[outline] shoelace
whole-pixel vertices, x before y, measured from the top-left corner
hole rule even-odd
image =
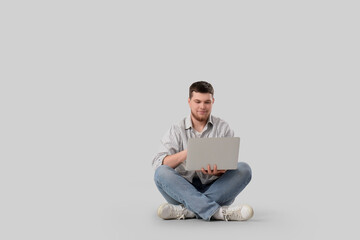
[[[227,209],[223,209],[222,214],[223,212],[224,220],[226,221],[231,220],[230,217],[231,215],[235,215],[235,218],[238,219],[238,216],[236,215],[240,215],[240,218],[242,218],[241,213],[241,209],[240,207],[240,212],[238,208],[233,209],[229,211],[228,208]]]
[[[181,220],[185,219],[185,214],[183,214],[177,218],[177,220]]]
[[[175,216],[173,217],[176,217],[178,221],[179,220],[185,219],[185,209],[180,205],[173,208],[173,210],[175,212],[173,212]]]
[[[226,213],[228,212],[224,209],[223,208],[222,213],[224,217],[224,220],[227,221],[229,220],[229,213]]]

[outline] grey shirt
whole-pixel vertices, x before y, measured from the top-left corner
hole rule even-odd
[[[230,128],[228,124],[223,120],[217,117],[210,115],[209,119],[202,132],[200,133],[195,130],[192,125],[191,117],[189,116],[185,118],[177,124],[172,125],[163,137],[161,141],[160,147],[158,152],[153,159],[152,164],[155,169],[163,164],[163,159],[168,155],[172,155],[181,151],[187,149],[188,139],[200,137],[200,138],[219,137],[234,137],[234,132]],[[185,162],[180,164],[179,166],[174,169],[191,183],[194,177],[198,177],[204,185],[217,179],[217,176],[206,175],[201,172],[193,171],[186,171],[184,166]]]

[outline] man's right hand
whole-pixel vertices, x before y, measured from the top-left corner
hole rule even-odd
[[[187,156],[187,149],[184,150],[175,154],[166,156],[163,160],[163,165],[166,165],[171,167],[175,169],[178,166],[186,160]]]

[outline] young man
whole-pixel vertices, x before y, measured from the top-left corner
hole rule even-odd
[[[233,137],[234,133],[225,121],[210,114],[214,100],[214,91],[212,85],[204,81],[200,81],[192,84],[189,89],[189,97],[188,102],[191,112],[189,117],[183,119],[180,123],[173,125],[165,135],[161,141],[160,151],[156,155],[153,160],[152,164],[155,169],[154,179],[157,187],[167,202],[161,205],[158,209],[158,216],[164,219],[173,219],[198,218],[206,220],[216,219],[217,220],[233,220],[238,221],[250,219],[253,215],[253,210],[249,205],[228,206],[234,202],[236,197],[247,185],[251,179],[252,174],[250,166],[243,162],[238,162],[238,168],[234,170],[218,170],[216,165],[201,169],[201,171],[186,171],[184,165],[187,155],[187,144],[189,138]]]

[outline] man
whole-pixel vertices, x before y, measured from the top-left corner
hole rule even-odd
[[[207,169],[202,168],[201,171],[186,171],[184,165],[187,155],[187,144],[189,138],[233,137],[234,133],[225,121],[210,114],[214,103],[214,90],[210,83],[204,81],[200,81],[192,84],[189,89],[189,97],[188,102],[191,112],[190,116],[183,119],[180,123],[173,125],[165,135],[161,141],[160,151],[156,155],[153,160],[152,164],[155,169],[154,179],[158,189],[167,202],[158,208],[158,216],[164,219],[173,219],[198,218],[206,220],[233,220],[238,221],[250,219],[253,215],[253,210],[249,205],[228,206],[234,202],[236,197],[247,185],[251,179],[252,174],[250,166],[243,162],[238,162],[238,168],[234,170],[219,170],[216,165],[212,166],[207,166]]]

